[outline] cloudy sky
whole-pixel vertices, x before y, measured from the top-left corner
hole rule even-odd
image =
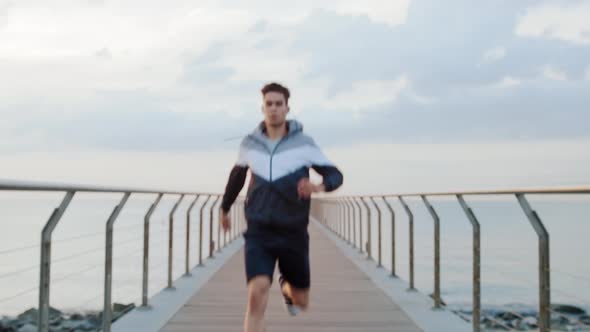
[[[590,15],[590,1],[494,0],[490,1],[386,0],[279,1],[195,0],[158,1],[152,0],[0,0],[0,178],[111,184],[221,191],[234,160],[239,139],[261,121],[259,88],[268,81],[280,81],[292,90],[291,117],[298,119],[345,174],[343,193],[386,192],[590,184]]]

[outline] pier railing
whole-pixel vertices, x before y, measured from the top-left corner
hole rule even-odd
[[[472,281],[473,285],[472,318],[473,331],[480,332],[481,326],[481,242],[480,223],[474,211],[465,198],[476,196],[511,196],[516,199],[538,238],[538,274],[539,314],[538,325],[541,332],[551,331],[551,314],[559,314],[551,310],[550,236],[540,217],[528,201],[527,195],[571,195],[590,194],[590,186],[569,188],[535,189],[451,192],[443,192],[358,196],[350,196],[334,198],[325,198],[314,200],[312,207],[312,215],[323,223],[344,240],[356,247],[370,259],[376,259],[378,267],[382,267],[382,243],[385,239],[382,233],[382,206],[386,206],[391,216],[391,235],[387,240],[391,240],[391,275],[396,277],[396,229],[395,225],[396,213],[391,203],[394,199],[400,203],[408,217],[409,225],[409,277],[409,291],[415,291],[414,276],[414,215],[405,198],[418,198],[423,202],[434,223],[433,302],[433,309],[440,309],[443,305],[441,297],[440,252],[441,237],[440,232],[441,219],[435,208],[430,202],[429,197],[448,197],[455,198],[472,226]],[[372,234],[373,220],[377,220],[377,254],[372,253]],[[366,214],[366,230],[362,226],[362,213]],[[366,232],[366,242],[363,247],[363,231]],[[371,210],[376,211],[376,216],[372,215]],[[360,241],[357,241],[357,230],[359,234]]]
[[[220,250],[239,236],[245,226],[243,212],[243,202],[239,199],[232,209],[232,227],[230,231],[222,235],[221,227],[217,227],[217,242],[214,241],[213,224],[218,222],[214,217],[214,210],[219,208],[221,195],[212,193],[177,191],[135,188],[69,185],[33,182],[13,181],[0,180],[0,192],[62,192],[64,196],[59,205],[52,212],[41,233],[41,239],[38,320],[37,324],[39,332],[49,332],[49,314],[52,258],[51,254],[52,242],[52,234],[74,197],[78,193],[99,193],[118,194],[122,195],[118,205],[114,207],[109,217],[105,222],[106,243],[105,250],[104,283],[104,302],[102,320],[102,331],[107,332],[111,330],[112,318],[112,303],[113,241],[114,225],[120,213],[131,196],[139,194],[156,195],[144,218],[143,243],[143,269],[141,290],[142,302],[140,309],[149,310],[148,295],[150,236],[149,226],[151,217],[164,195],[176,197],[176,202],[169,213],[168,238],[168,271],[167,290],[174,290],[172,277],[174,231],[175,214],[181,202],[186,198],[192,197],[192,201],[186,212],[186,232],[185,275],[189,277],[191,268],[189,265],[191,213],[200,197],[206,197],[200,208],[198,250],[198,265],[203,266],[203,254],[213,257],[215,249]],[[214,202],[208,207],[209,237],[208,253],[203,253],[203,225],[206,215],[205,207],[209,201]]]

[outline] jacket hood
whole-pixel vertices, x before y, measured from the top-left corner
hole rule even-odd
[[[295,120],[288,120],[287,122],[288,132],[286,136],[286,138],[302,132],[303,130],[303,126],[299,121]],[[265,124],[263,120],[254,130],[250,135],[259,140],[264,140],[268,139],[264,132],[265,132]]]

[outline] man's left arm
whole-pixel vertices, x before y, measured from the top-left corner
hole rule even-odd
[[[311,193],[324,192],[331,192],[339,188],[343,182],[343,175],[337,167],[329,160],[315,143],[312,139],[309,148],[310,148],[308,156],[311,164],[311,168],[321,175],[323,179],[323,183],[318,185],[311,183],[308,179],[304,179],[299,183],[298,190],[301,197],[307,198],[311,197]]]
[[[312,168],[323,177],[323,182],[320,186],[320,191],[329,192],[333,191],[337,189],[342,185],[343,181],[343,175],[337,167],[330,165],[312,165]]]

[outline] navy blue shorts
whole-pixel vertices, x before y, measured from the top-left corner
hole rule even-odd
[[[264,275],[269,277],[272,283],[276,263],[278,262],[279,271],[285,280],[292,286],[299,289],[306,289],[310,288],[309,242],[309,236],[307,232],[299,234],[289,234],[287,235],[268,231],[270,232],[258,232],[254,234],[247,232],[244,234],[245,242],[245,260],[246,276],[248,283],[253,277]]]

